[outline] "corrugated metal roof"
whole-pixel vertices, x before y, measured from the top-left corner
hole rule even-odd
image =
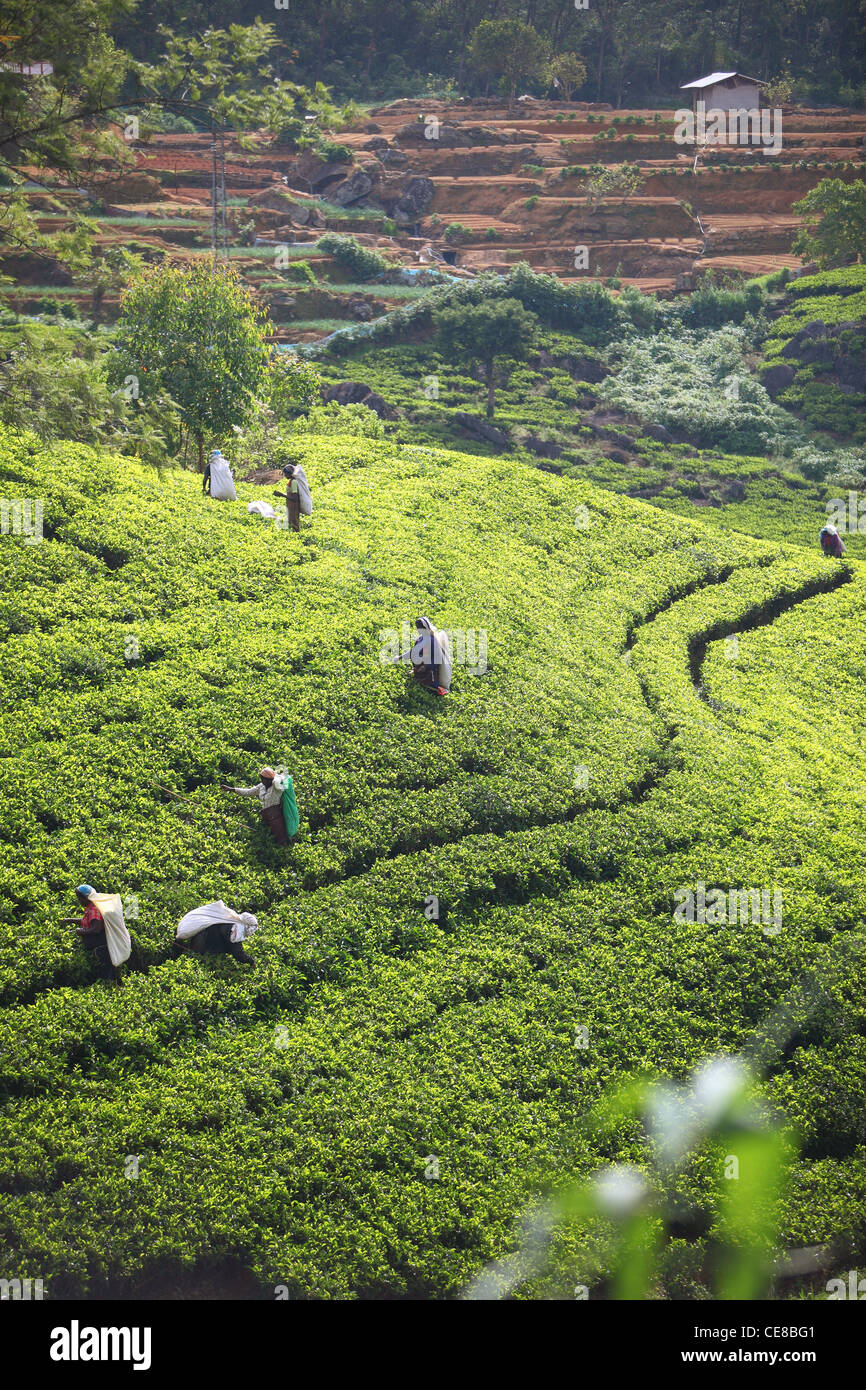
[[[759,85],[766,85],[760,80],[735,71],[733,72],[717,72],[682,86],[681,90],[692,88],[701,88],[719,83],[731,78],[738,77],[745,81]]]

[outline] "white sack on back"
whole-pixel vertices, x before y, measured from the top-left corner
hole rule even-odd
[[[259,925],[256,917],[250,913],[242,913],[237,923],[233,926],[230,939],[232,944],[237,944],[250,937],[253,933],[257,931]]]
[[[300,513],[306,516],[312,516],[313,506],[308,481],[302,465],[296,465],[294,477],[290,486],[290,490],[299,492]]]
[[[95,905],[102,915],[105,926],[106,943],[112,965],[119,966],[127,960],[131,953],[131,941],[124,920],[120,895],[93,893],[88,900]]]
[[[210,461],[210,497],[215,500],[238,500],[228,461],[220,455]]]
[[[220,900],[193,909],[183,917],[178,925],[176,932],[176,939],[181,940],[189,939],[213,924],[229,922],[236,923],[240,922],[240,916]]]

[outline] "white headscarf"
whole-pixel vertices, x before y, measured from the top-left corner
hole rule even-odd
[[[236,944],[246,939],[259,929],[259,925],[256,917],[251,913],[246,912],[240,914],[238,921],[234,924],[231,934],[231,940],[232,944]]]

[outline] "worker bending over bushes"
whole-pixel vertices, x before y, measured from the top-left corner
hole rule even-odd
[[[121,985],[120,967],[128,958],[131,952],[131,942],[124,920],[121,898],[115,894],[97,894],[90,884],[82,884],[75,890],[77,900],[85,914],[81,917],[61,919],[67,923],[77,923],[76,931],[84,948],[90,952],[99,977]]]
[[[825,556],[841,559],[845,552],[845,546],[834,525],[827,523],[819,533],[819,540]]]
[[[244,951],[242,943],[260,928],[257,919],[251,912],[237,913],[220,900],[193,909],[183,917],[177,927],[175,941],[175,954],[188,949],[197,954],[230,954],[238,963],[254,965],[254,959]]]
[[[452,675],[452,661],[449,638],[444,630],[436,629],[427,617],[416,618],[416,637],[410,651],[390,658],[393,663],[411,662],[413,670],[413,678],[424,688],[443,696],[450,692]]]
[[[221,783],[222,789],[247,797],[259,797],[262,817],[275,843],[280,846],[287,846],[297,833],[299,826],[299,812],[291,776],[282,770],[278,774],[271,766],[260,769],[260,781],[252,787],[236,787]]]

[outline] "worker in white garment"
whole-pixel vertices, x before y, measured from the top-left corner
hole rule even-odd
[[[229,462],[217,448],[210,453],[203,477],[203,492],[208,493],[213,500],[238,500]]]
[[[288,834],[282,809],[282,801],[285,785],[282,778],[278,776],[272,767],[265,767],[260,770],[260,782],[251,787],[238,787],[222,784],[223,789],[247,797],[257,796],[260,801],[262,818],[267,825],[273,839],[279,845],[284,846],[289,844]]]

